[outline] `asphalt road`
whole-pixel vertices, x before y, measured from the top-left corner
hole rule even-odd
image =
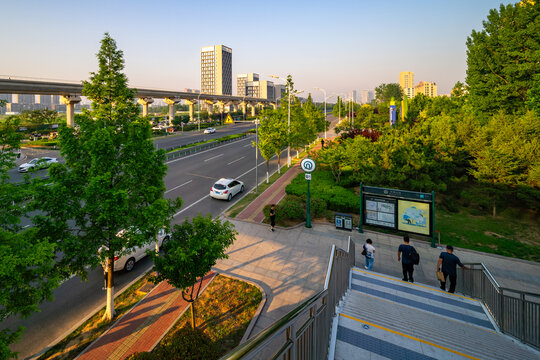
[[[238,195],[230,202],[209,198],[210,186],[221,177],[237,178],[245,183],[246,192],[255,187],[255,150],[252,146],[255,136],[248,136],[247,138],[182,158],[168,162],[169,169],[165,181],[167,191],[165,196],[171,198],[181,196],[185,204],[174,217],[173,223],[181,223],[188,217],[193,217],[200,213],[204,215],[209,214],[216,216],[242,196]],[[20,353],[19,358],[23,359],[36,354],[76,325],[99,307],[104,306],[106,293],[103,289],[103,274],[101,269],[93,269],[88,272],[88,281],[84,282],[78,277],[71,278],[54,291],[54,300],[40,305],[41,312],[35,313],[26,319],[10,318],[3,322],[0,327],[14,328],[20,325],[26,327],[24,335],[11,349]],[[146,258],[137,263],[133,271],[129,273],[122,271],[115,274],[115,289],[117,293],[139,275],[148,270],[151,265],[150,259]],[[258,181],[264,181],[266,168],[264,159],[259,154]],[[270,172],[276,171],[277,166],[275,157],[271,162]],[[285,151],[282,155],[282,165],[286,163]],[[223,136],[218,129],[217,136]]]

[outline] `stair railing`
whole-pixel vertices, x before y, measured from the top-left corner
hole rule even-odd
[[[220,359],[223,360],[246,359],[318,360],[327,359],[332,319],[335,315],[336,306],[349,287],[349,275],[351,268],[355,266],[355,244],[349,235],[347,252],[333,245],[331,250],[329,262],[323,290],[306,301],[269,327],[236,348]]]
[[[501,287],[483,263],[472,263],[466,264],[470,269],[468,270],[458,269],[458,275],[459,279],[456,290],[468,296],[478,299],[482,301],[501,331],[516,338],[525,343],[540,349],[540,294],[532,293]]]

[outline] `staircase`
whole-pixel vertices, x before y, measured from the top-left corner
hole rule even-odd
[[[525,359],[540,359],[540,353],[512,338],[499,332],[480,302],[470,298],[456,294],[450,294],[430,286],[408,283],[394,277],[352,268],[350,289],[342,303],[333,325],[329,359],[351,360],[356,359]]]

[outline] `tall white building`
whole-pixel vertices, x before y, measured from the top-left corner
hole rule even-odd
[[[223,95],[232,95],[232,49],[223,45],[215,45],[201,48],[201,92],[206,94]]]
[[[360,103],[364,104],[368,104],[372,102],[371,101],[375,99],[374,92],[375,91],[367,90],[362,90],[361,92],[360,99]]]
[[[352,101],[356,103],[357,99],[357,92],[356,90],[352,90],[349,94],[349,98],[353,100]]]
[[[262,98],[270,100],[274,100],[275,97],[274,92],[275,90],[274,83],[270,81],[248,81],[245,86],[246,92],[246,96],[251,97],[258,98]]]
[[[259,74],[253,73],[249,73],[245,74],[238,74],[237,77],[237,96],[246,96],[246,83],[248,82],[259,81]]]

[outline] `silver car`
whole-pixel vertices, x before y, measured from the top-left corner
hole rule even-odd
[[[36,170],[48,168],[52,163],[56,163],[57,159],[56,158],[48,157],[42,157],[40,158],[35,158],[28,162],[29,163],[24,163],[19,166],[18,171],[21,172],[27,172],[31,170]]]

